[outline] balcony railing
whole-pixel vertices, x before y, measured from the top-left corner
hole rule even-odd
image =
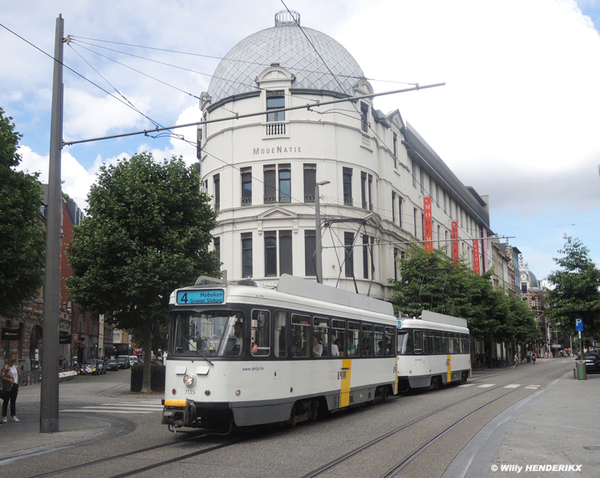
[[[287,133],[287,127],[285,122],[266,122],[265,125],[265,136],[271,137],[274,136],[285,136]]]

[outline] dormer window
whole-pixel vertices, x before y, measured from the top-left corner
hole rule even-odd
[[[285,111],[274,111],[285,107],[285,98],[283,90],[278,90],[274,91],[267,91],[267,122],[278,122],[285,121]]]

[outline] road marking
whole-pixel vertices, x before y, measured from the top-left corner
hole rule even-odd
[[[464,385],[459,385],[459,388],[465,388],[474,386],[474,384],[462,384]]]
[[[156,401],[144,401],[143,403],[121,402],[114,403],[114,402],[95,405],[85,405],[80,407],[60,410],[61,412],[78,413],[103,413],[126,414],[145,414],[162,411],[164,407]]]
[[[478,388],[488,388],[493,386],[496,384],[485,384],[478,386]]]
[[[527,389],[537,390],[541,385],[531,385],[524,387]]]
[[[517,388],[522,385],[519,384],[510,384],[504,387],[505,388],[512,389]]]

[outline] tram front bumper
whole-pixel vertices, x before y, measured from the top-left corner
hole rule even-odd
[[[164,399],[164,406],[161,423],[175,427],[191,426],[196,420],[196,408],[193,401],[184,399]]]

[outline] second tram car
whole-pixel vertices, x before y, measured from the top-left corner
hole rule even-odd
[[[397,345],[399,390],[404,391],[415,388],[426,388],[437,389],[440,385],[455,382],[466,382],[471,369],[470,360],[470,344],[469,331],[466,320],[452,316],[431,312],[424,310],[419,318],[402,318],[398,320],[398,338]]]
[[[236,284],[197,281],[197,285],[176,290],[171,294],[169,308],[169,347],[166,365],[165,395],[162,422],[172,430],[182,427],[202,428],[225,431],[233,425],[242,426],[286,422],[293,424],[326,413],[381,400],[397,392],[396,353],[397,323],[390,303],[283,274],[275,290],[256,286],[252,281],[240,281]]]

